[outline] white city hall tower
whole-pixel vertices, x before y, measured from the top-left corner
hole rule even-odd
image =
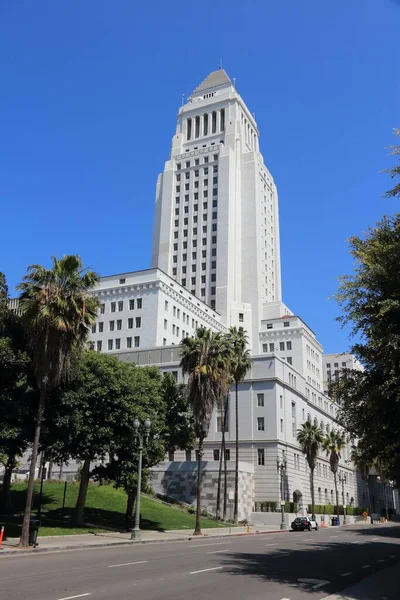
[[[255,120],[223,68],[211,73],[195,90],[179,111],[176,132],[172,140],[171,154],[157,183],[152,265],[161,269],[220,314],[222,324],[243,326],[248,332],[252,351],[258,355],[260,348],[259,333],[261,322],[265,317],[265,304],[281,302],[281,287],[278,200],[276,187],[259,151],[259,133]]]

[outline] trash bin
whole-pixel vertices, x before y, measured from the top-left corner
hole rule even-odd
[[[331,525],[334,526],[339,526],[340,522],[339,523],[339,519],[336,515],[336,517],[332,517],[331,520]]]
[[[38,532],[40,524],[40,520],[33,518],[30,519],[29,530],[29,546],[34,546],[34,547],[38,545],[37,542]]]

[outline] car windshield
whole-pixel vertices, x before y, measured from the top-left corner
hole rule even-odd
[[[304,519],[300,518],[296,518],[295,520],[296,522],[300,522]]]

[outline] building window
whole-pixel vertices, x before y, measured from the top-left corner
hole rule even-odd
[[[257,399],[258,407],[264,407],[264,394],[262,393],[258,393],[257,395]]]
[[[127,348],[132,348],[132,337],[127,337],[126,340],[126,344]]]
[[[120,340],[121,342],[120,338],[117,338],[115,341],[117,351],[118,350],[120,349]]]
[[[290,326],[290,322],[284,322],[284,327],[289,327]]]
[[[99,322],[99,333],[102,333],[104,330],[104,324],[103,322]]]
[[[213,460],[217,462],[220,460],[220,450],[218,449],[214,449],[213,452]]]
[[[244,322],[244,315],[243,313],[239,313],[239,322]]]
[[[111,311],[112,313],[116,311],[116,302],[111,302]]]
[[[123,311],[123,301],[119,301],[118,304],[118,310],[119,312]]]
[[[114,320],[113,320],[109,322],[109,331],[114,331],[114,328],[115,324]]]
[[[92,331],[92,333],[96,333],[96,324],[93,324],[91,329]]]
[[[269,352],[274,352],[275,350],[275,348],[274,343],[269,343]]]
[[[120,319],[118,320],[117,321],[117,330],[121,330],[122,328],[122,320]]]
[[[138,298],[137,301],[137,309],[142,309],[142,298]]]
[[[257,420],[257,430],[260,431],[264,431],[265,429],[264,417],[258,417]]]
[[[264,449],[259,449],[257,450],[258,456],[258,465],[261,466],[265,466],[265,453]]]
[[[283,419],[280,419],[280,432],[283,433]]]
[[[284,396],[280,395],[280,408],[283,409],[283,397]]]
[[[100,305],[100,314],[104,314],[105,312],[105,305],[104,303]]]
[[[101,352],[102,348],[102,341],[97,341],[97,351],[100,352]]]
[[[128,329],[132,329],[133,327],[133,318],[128,318]]]
[[[140,343],[140,338],[139,336],[135,336],[134,339],[134,345],[135,347],[139,347]]]
[[[110,339],[108,341],[108,350],[112,350],[113,348],[113,341],[114,340]]]
[[[273,328],[273,324],[269,323],[267,325],[267,329],[272,329]]]
[[[265,353],[269,352],[268,351],[268,344],[263,344],[262,346],[264,354]]]
[[[280,342],[279,345],[279,347],[280,351],[284,351],[285,349],[285,344],[284,342]]]
[[[225,459],[226,461],[230,461],[230,449],[225,449]]]
[[[129,302],[129,308],[130,310],[134,310],[135,306],[135,301],[134,299],[130,299]]]
[[[136,317],[136,324],[135,322],[136,328],[140,328],[141,326],[141,317]]]
[[[292,365],[292,357],[287,357],[287,359],[286,359],[288,363],[288,364]]]
[[[287,343],[286,341],[286,346],[287,350],[292,350],[292,343],[293,342],[289,341]]]

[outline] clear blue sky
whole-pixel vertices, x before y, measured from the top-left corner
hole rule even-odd
[[[163,0],[142,3],[130,0],[10,1],[0,1],[0,269],[6,273],[11,293],[30,263],[48,264],[51,254],[77,253],[102,275],[150,267],[155,181],[168,155],[182,93],[189,94],[209,72],[218,67],[220,59],[249,107],[256,115],[261,135],[261,150],[279,188],[284,301],[312,327],[327,351],[342,351],[348,347],[347,335],[334,320],[340,309],[328,298],[336,289],[338,276],[352,269],[346,239],[373,224],[386,212],[394,212],[397,204],[381,198],[391,181],[379,171],[392,163],[385,148],[396,141],[391,128],[400,126],[400,0],[261,0],[170,3]]]

